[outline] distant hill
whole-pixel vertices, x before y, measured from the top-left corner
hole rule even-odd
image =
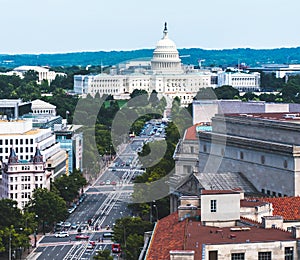
[[[201,63],[205,66],[232,66],[241,63],[245,63],[249,66],[254,67],[269,63],[300,63],[300,47],[294,48],[262,49],[239,48],[237,49],[211,50],[206,50],[198,48],[182,49],[178,50],[184,64],[192,64],[197,65],[199,59],[206,60]],[[14,55],[0,54],[0,67],[7,67],[11,68],[23,65],[34,65],[49,66],[53,67],[58,66],[73,66],[102,65],[114,65],[124,61],[144,57],[152,57],[153,49],[140,49],[142,50],[122,51],[111,51],[107,52],[103,51],[95,52],[82,52],[72,53],[50,54],[22,54]]]

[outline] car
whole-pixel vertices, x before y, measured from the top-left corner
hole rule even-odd
[[[88,240],[89,238],[89,236],[88,235],[80,234],[81,235],[77,235],[76,234],[75,239],[79,240],[83,239],[84,240]]]
[[[114,180],[113,182],[112,180],[111,185],[116,185],[117,184]]]
[[[103,232],[102,238],[105,239],[111,239],[113,237],[113,233],[111,232],[105,232],[104,234]]]
[[[68,232],[64,231],[62,231],[60,232],[55,234],[55,237],[68,237],[69,236]]]
[[[64,222],[62,226],[66,228],[70,228],[71,227],[71,223],[69,222]]]
[[[74,222],[71,226],[71,229],[77,229],[78,225],[75,223]]]
[[[89,241],[88,246],[87,244],[87,249],[93,249],[95,247],[96,243],[95,241]]]
[[[110,180],[107,180],[106,183],[106,185],[110,185],[111,184]]]
[[[106,182],[101,181],[103,182],[100,182],[100,184],[101,186],[106,184],[104,183]]]

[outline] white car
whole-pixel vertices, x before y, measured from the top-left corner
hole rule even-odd
[[[68,232],[64,231],[62,231],[60,232],[55,234],[55,237],[68,237],[69,236]]]

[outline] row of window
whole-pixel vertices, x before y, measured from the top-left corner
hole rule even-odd
[[[277,194],[275,191],[273,191],[262,189],[261,192],[270,196],[279,197],[286,197],[288,196],[287,194],[281,195],[283,194],[278,192]]]
[[[265,164],[266,160],[265,155],[261,155],[260,158],[260,162],[261,164]],[[237,159],[244,160],[245,158],[245,156],[243,151],[240,151],[239,154],[239,158]],[[284,160],[283,162],[283,166],[286,170],[288,168],[288,164],[287,160]],[[208,152],[207,149],[208,151],[206,144],[204,144],[203,147],[203,152]],[[221,148],[221,155],[224,156],[225,156],[225,152],[224,148]]]
[[[14,148],[16,153],[18,154],[19,152],[21,153],[26,152],[27,154],[30,150],[31,154],[34,150],[34,148],[32,147],[25,147],[25,149],[22,147],[21,146],[19,150],[19,147],[15,147],[17,148]],[[3,149],[4,148],[0,147],[0,153],[9,153],[9,148],[7,147]]]
[[[22,192],[21,194],[21,198],[23,199],[25,198],[30,199],[31,197],[31,192]],[[18,194],[20,193],[16,192],[18,193],[10,193],[10,199],[14,199],[17,200],[18,198]],[[43,188],[43,185],[41,184],[37,185],[39,184],[35,184],[35,189],[42,188]]]
[[[52,109],[50,110],[46,109],[48,110],[33,110],[33,113],[36,114],[51,114],[55,112],[56,111]]]
[[[21,144],[19,145],[26,144],[33,144],[33,139],[0,139],[0,145],[16,145]]]
[[[22,182],[28,182],[26,181],[30,182],[31,180],[31,176],[20,176],[22,177],[18,176],[20,177]],[[16,176],[14,177],[10,177],[10,182],[15,182],[13,181],[17,182],[18,181],[18,177]],[[42,181],[43,180],[43,176],[35,176],[35,181],[40,181],[38,180]]]
[[[285,257],[284,260],[293,260],[294,258],[294,251],[293,247],[285,247],[284,256]],[[258,252],[258,260],[272,260],[272,252]],[[245,253],[232,253],[231,256],[231,260],[245,260]]]

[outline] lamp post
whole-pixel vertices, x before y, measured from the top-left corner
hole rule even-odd
[[[11,229],[9,232],[9,260],[11,260]]]
[[[12,229],[10,229],[9,232],[9,260],[13,259],[12,258]],[[18,228],[18,230],[22,231],[24,229],[22,228]]]
[[[154,204],[153,206],[156,210],[156,221],[158,221],[158,210],[157,205]]]

